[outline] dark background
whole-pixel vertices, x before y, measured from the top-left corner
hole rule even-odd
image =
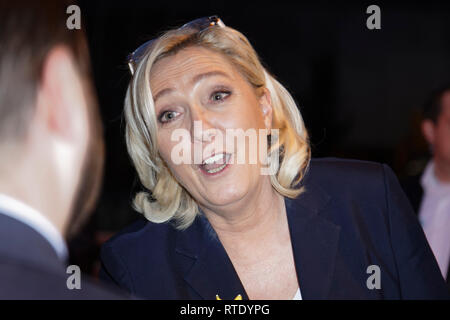
[[[126,65],[126,56],[145,41],[172,27],[176,27],[196,18],[216,14],[220,16],[225,24],[238,30],[247,36],[267,67],[290,91],[298,103],[311,137],[313,157],[334,156],[383,162],[389,164],[397,173],[400,178],[418,173],[426,164],[427,148],[418,128],[421,107],[432,90],[450,83],[450,1],[390,2],[306,1],[287,2],[283,1],[260,2],[234,1],[126,1],[86,0],[79,1],[83,17],[82,26],[87,33],[91,51],[94,77],[104,126],[107,151],[104,185],[98,207],[82,234],[70,244],[74,262],[85,271],[95,274],[98,269],[98,248],[103,241],[138,217],[131,207],[132,196],[140,186],[127,153],[124,138],[123,102],[127,85],[130,77]],[[376,3],[381,9],[381,30],[370,30],[366,27],[367,7]]]

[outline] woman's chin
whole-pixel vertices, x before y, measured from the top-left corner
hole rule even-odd
[[[203,198],[212,206],[218,206],[222,207],[224,206],[231,205],[244,198],[247,193],[248,195],[248,184],[243,181],[238,182],[223,183],[213,186],[205,186],[204,190],[204,194]]]
[[[250,168],[246,165],[235,164],[231,163],[222,168],[219,167],[219,171],[215,172],[206,172],[199,168],[195,173],[199,178],[196,182],[201,184],[196,189],[200,191],[201,189],[201,197],[205,200],[212,206],[222,206],[231,205],[246,197],[253,190],[251,190],[258,179],[256,168]]]

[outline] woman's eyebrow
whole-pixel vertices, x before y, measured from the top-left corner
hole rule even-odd
[[[227,78],[231,79],[229,75],[226,73],[222,71],[212,71],[204,73],[195,76],[191,81],[191,83],[192,85],[206,78],[214,76],[223,76]]]
[[[172,89],[173,88],[167,88],[165,89],[164,89],[158,92],[154,97],[154,102],[156,105],[156,101],[160,98],[162,97],[160,96],[166,95],[176,90]]]
[[[193,85],[198,82],[206,78],[214,76],[223,76],[229,79],[231,79],[231,77],[226,73],[222,71],[209,71],[211,72],[202,73],[197,75],[191,80],[191,84]],[[160,98],[165,95],[172,93],[172,92],[176,90],[172,88],[167,88],[158,92],[154,97],[154,104]]]

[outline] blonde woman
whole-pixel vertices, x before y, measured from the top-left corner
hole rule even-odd
[[[134,206],[144,217],[106,243],[102,250],[102,278],[139,297],[150,299],[314,299],[445,298],[447,294],[444,282],[422,232],[391,170],[386,166],[373,163],[333,159],[311,160],[307,133],[300,112],[290,94],[262,65],[256,53],[243,34],[224,25],[217,16],[196,20],[144,44],[130,56],[129,64],[132,75],[125,100],[126,138],[129,153],[145,190],[135,196]],[[249,161],[257,153],[257,161]]]

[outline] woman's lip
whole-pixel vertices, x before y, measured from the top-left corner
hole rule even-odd
[[[205,165],[207,160],[208,160],[217,156],[218,155],[226,155],[222,158],[224,159],[224,164],[229,162],[230,158],[231,158],[231,154],[225,152],[222,152],[218,153],[214,153],[210,156],[208,158],[204,159],[200,165]]]
[[[220,171],[214,172],[209,172],[203,169],[202,166],[199,166],[200,171],[205,175],[210,176],[214,176],[222,173],[230,167],[230,165],[228,162]]]
[[[214,172],[209,172],[204,169],[203,164],[199,165],[197,165],[197,168],[204,174],[208,176],[212,176],[217,175],[225,171],[231,165],[232,159],[232,154],[226,153],[222,153],[225,154],[224,160],[225,158],[225,165],[220,171]]]

